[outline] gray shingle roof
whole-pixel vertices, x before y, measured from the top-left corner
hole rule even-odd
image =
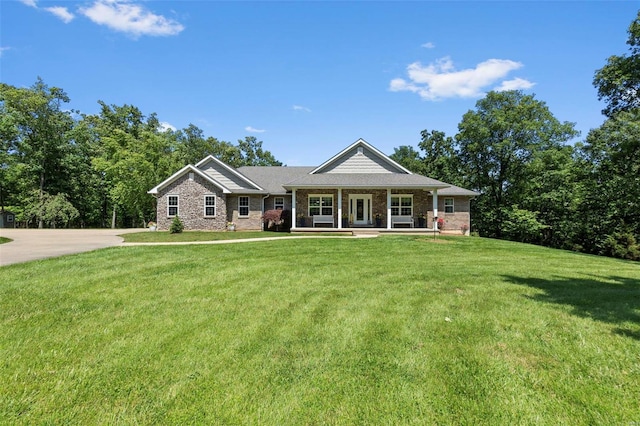
[[[259,183],[269,194],[286,194],[287,190],[296,187],[318,188],[322,187],[363,188],[396,188],[413,189],[417,188],[424,189],[438,189],[438,194],[444,196],[478,196],[476,192],[420,175],[396,174],[308,174],[316,167],[297,167],[257,166],[243,166],[237,170],[251,180]]]
[[[238,171],[251,180],[257,183],[269,193],[274,194],[284,194],[288,191],[282,186],[287,182],[294,180],[306,175],[316,167],[298,167],[256,166],[244,166],[238,168]]]

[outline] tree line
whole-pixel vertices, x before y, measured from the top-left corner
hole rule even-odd
[[[472,204],[472,230],[482,236],[506,239],[629,259],[640,260],[640,39],[640,12],[628,29],[629,54],[611,56],[603,67],[595,72],[593,83],[605,105],[605,122],[598,128],[591,130],[581,143],[570,144],[578,135],[573,123],[558,121],[543,101],[519,91],[490,92],[463,116],[455,136],[436,130],[422,130],[418,149],[407,145],[395,148],[391,157],[412,171],[477,191],[481,193]],[[133,105],[108,105],[101,101],[99,114],[88,115],[65,108],[70,101],[63,89],[48,86],[39,78],[30,89],[0,84],[0,209],[13,211],[22,226],[41,227],[121,227],[140,226],[155,218],[155,200],[145,192],[186,164],[192,164],[210,154],[235,167],[246,165],[282,165],[255,137],[246,137],[235,144],[204,136],[203,131],[192,124],[177,131],[164,129],[155,113],[146,116]]]
[[[164,129],[155,113],[145,116],[137,107],[130,105],[109,105],[99,100],[100,112],[94,115],[87,115],[65,108],[70,99],[62,89],[48,86],[39,78],[31,88],[20,88],[0,83],[0,209],[14,212],[21,226],[34,227],[127,227],[142,226],[156,216],[155,200],[145,192],[187,164],[192,164],[211,154],[235,167],[246,165],[281,165],[270,152],[263,149],[260,141],[250,135],[234,144],[211,137],[205,137],[202,130],[192,124],[185,129],[174,131]]]
[[[570,141],[578,136],[573,123],[557,121],[544,102],[518,91],[490,92],[463,116],[455,136],[448,136],[439,130],[422,131],[418,150],[410,146],[397,147],[391,157],[412,171],[477,191],[481,194],[472,204],[472,228],[482,236],[506,239],[640,261],[640,80],[640,12],[628,29],[629,54],[611,56],[603,67],[595,72],[593,83],[606,106],[602,112],[606,119],[600,127],[591,130],[582,142],[571,145]]]

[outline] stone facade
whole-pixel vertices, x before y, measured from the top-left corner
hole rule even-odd
[[[226,215],[227,209],[226,195],[217,187],[196,174],[185,174],[164,188],[158,193],[157,202],[157,222],[158,230],[168,230],[173,220],[168,214],[168,195],[178,195],[178,216],[188,230],[225,230],[227,219]],[[205,218],[204,211],[204,195],[216,195],[215,216]]]

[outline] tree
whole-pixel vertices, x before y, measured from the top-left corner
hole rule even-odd
[[[640,108],[617,113],[600,127],[589,132],[585,144],[581,146],[581,180],[583,199],[578,212],[581,226],[578,238],[578,242],[584,250],[600,254],[608,254],[603,249],[607,237],[616,233],[633,236],[640,241]]]
[[[68,180],[67,170],[64,166],[64,159],[73,148],[68,139],[68,134],[75,124],[71,112],[63,109],[63,104],[68,103],[70,99],[61,88],[47,86],[39,77],[35,84],[30,88],[17,88],[0,82],[0,105],[2,116],[1,130],[3,138],[3,163],[6,169],[9,164],[24,166],[14,169],[20,173],[11,176],[23,186],[22,195],[23,203],[27,194],[31,194],[30,188],[36,188],[40,204],[44,201],[45,193],[57,194]],[[37,223],[41,229],[44,225],[44,218]],[[7,159],[7,155],[14,157],[11,161]],[[6,176],[10,173],[3,172]]]
[[[430,132],[424,129],[421,133],[421,140],[418,145],[420,152],[416,151],[412,146],[403,146],[394,149],[394,153],[389,157],[406,168],[413,172],[453,184],[460,185],[462,181],[459,168],[459,163],[456,150],[456,142],[453,137],[446,136],[444,132],[434,130]]]
[[[239,161],[237,163],[234,167],[247,166],[282,166],[281,162],[277,161],[271,152],[262,149],[262,141],[257,141],[256,137],[252,136],[248,136],[243,140],[238,140],[238,144],[237,146],[240,153]]]
[[[526,95],[519,91],[506,91],[504,92],[489,92],[486,97],[476,102],[476,110],[467,112],[459,125],[459,132],[456,138],[458,145],[461,166],[465,179],[464,185],[482,193],[475,203],[474,216],[474,225],[483,235],[500,238],[503,234],[507,209],[515,205],[520,205],[529,195],[526,191],[528,182],[534,175],[532,165],[537,156],[546,151],[562,149],[564,143],[577,135],[572,123],[560,123],[551,113],[544,102],[538,101],[531,95]]]
[[[640,10],[635,19],[630,25],[628,31],[629,36],[627,42],[630,51],[630,55],[614,55],[608,58],[607,63],[604,67],[596,71],[593,83],[598,91],[598,100],[604,100],[607,105],[602,112],[609,117],[620,111],[627,111],[631,109],[640,107]]]
[[[94,167],[103,178],[106,201],[111,207],[112,213],[111,228],[117,225],[117,211],[119,210],[132,219],[145,224],[149,218],[153,216],[155,211],[153,199],[145,192],[170,174],[173,165],[171,136],[159,133],[159,123],[154,113],[145,120],[143,113],[136,107],[129,105],[119,106],[113,105],[109,106],[100,101],[101,111],[99,116],[86,117],[99,142],[97,151],[92,161]]]

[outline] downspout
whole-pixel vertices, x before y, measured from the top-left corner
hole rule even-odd
[[[264,215],[265,209],[265,201],[270,195],[271,194],[266,194],[262,199],[261,203],[262,215]],[[263,232],[264,230],[264,221],[261,217],[261,228]]]

